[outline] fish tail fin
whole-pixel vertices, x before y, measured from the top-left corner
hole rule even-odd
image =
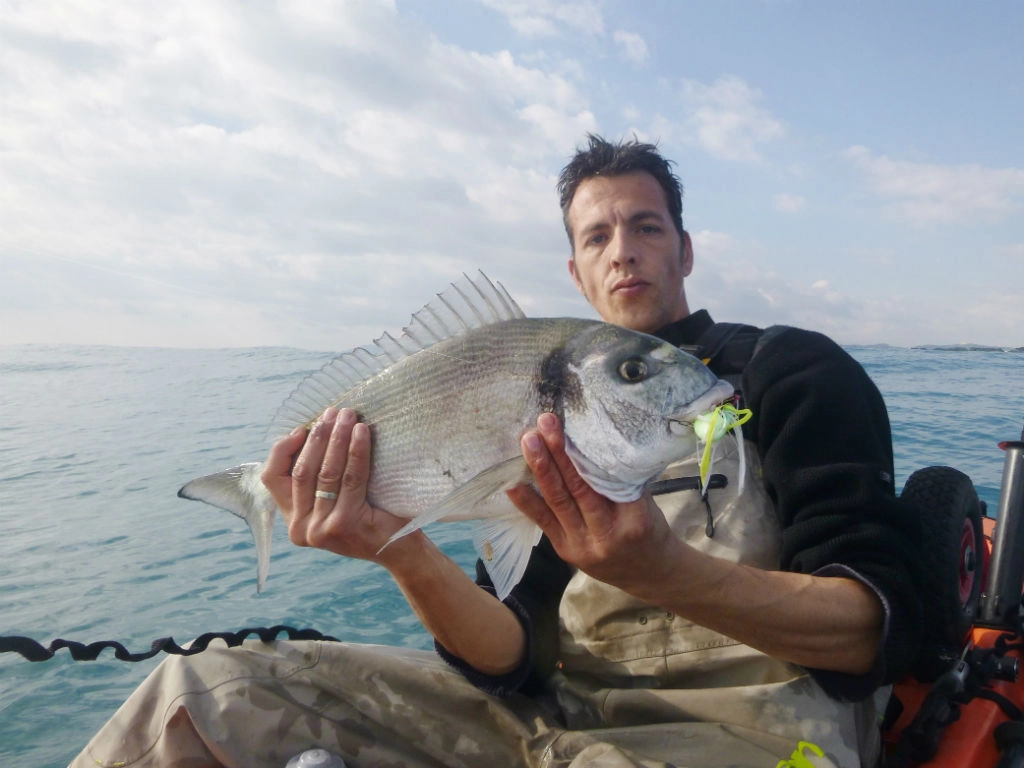
[[[263,463],[246,463],[217,473],[197,478],[184,485],[178,492],[179,497],[203,502],[230,512],[245,520],[253,536],[257,552],[257,591],[261,592],[268,576],[273,524],[277,508],[260,477],[263,467]]]

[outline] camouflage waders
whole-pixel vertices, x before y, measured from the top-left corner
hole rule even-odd
[[[341,754],[352,768],[529,767],[534,768],[774,768],[807,741],[827,755],[802,765],[866,768],[874,765],[880,746],[875,700],[846,705],[828,698],[807,673],[628,596],[577,572],[562,599],[562,659],[547,697],[498,699],[475,688],[431,652],[354,644],[280,641],[267,646],[257,641],[235,649],[214,646],[197,656],[167,658],[135,692],[72,764],[73,768],[124,766],[282,768],[290,757],[315,745]],[[705,536],[706,509],[695,491],[658,497],[675,532],[695,546],[716,555],[766,568],[778,567],[779,531],[774,512],[760,485],[756,453],[748,449],[746,489],[738,496],[738,460],[731,441],[723,441],[714,470],[730,477],[728,488],[709,492],[715,521],[715,537]],[[695,459],[673,468],[672,475],[696,475]]]

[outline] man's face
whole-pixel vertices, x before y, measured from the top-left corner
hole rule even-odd
[[[689,314],[682,278],[691,274],[693,256],[689,238],[680,236],[671,218],[664,193],[654,177],[642,171],[618,176],[589,178],[580,184],[570,205],[568,216],[574,251],[569,270],[578,288],[605,321],[649,333]]]

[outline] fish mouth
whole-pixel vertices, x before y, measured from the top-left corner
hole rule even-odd
[[[675,435],[693,434],[693,424],[696,417],[711,410],[732,398],[735,392],[733,386],[724,380],[718,380],[711,388],[690,403],[680,412],[669,417],[669,431]]]

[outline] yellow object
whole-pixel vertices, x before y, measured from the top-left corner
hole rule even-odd
[[[796,749],[789,758],[781,761],[777,764],[776,768],[816,768],[816,764],[804,753],[805,748],[818,757],[825,757],[823,750],[816,745],[810,742],[800,741]]]
[[[727,433],[749,420],[752,414],[749,409],[737,409],[731,404],[727,403],[717,407],[711,411],[696,418],[693,425],[697,438],[704,443],[704,448],[700,463],[700,479],[702,487],[706,487],[712,461],[712,452],[714,444]]]

